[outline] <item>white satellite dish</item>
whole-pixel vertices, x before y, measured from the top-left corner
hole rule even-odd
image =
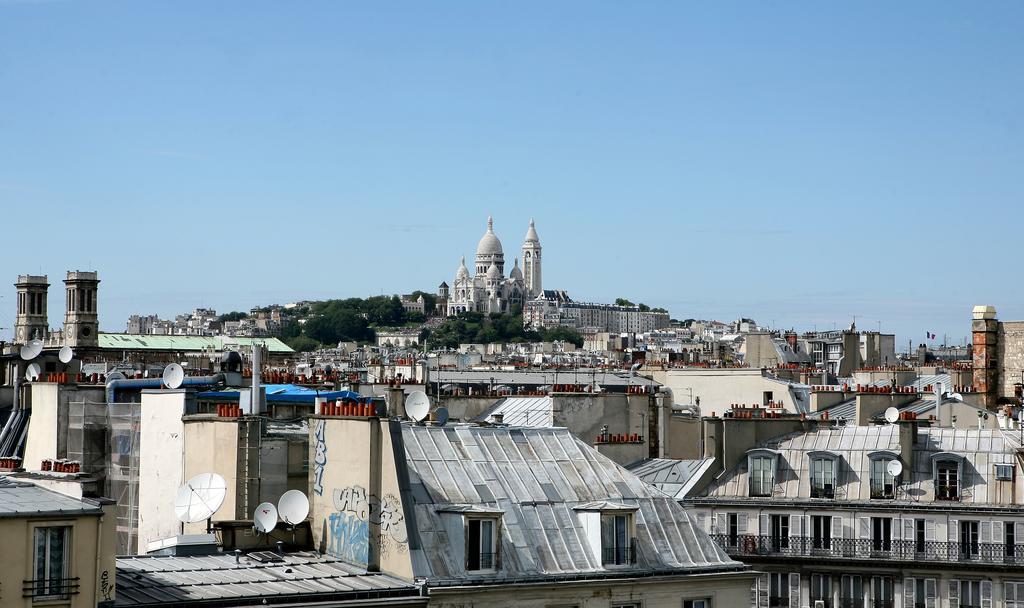
[[[293,526],[305,520],[308,515],[310,507],[309,501],[306,495],[299,490],[289,490],[282,495],[278,503],[278,512],[282,520],[289,525]]]
[[[43,342],[39,340],[32,340],[21,347],[20,352],[21,358],[26,361],[31,360],[39,356],[43,349]]]
[[[429,412],[430,404],[429,397],[422,391],[412,391],[409,395],[405,403],[406,414],[412,421],[419,422],[426,418]]]
[[[183,383],[185,376],[182,366],[176,363],[171,363],[165,367],[162,376],[163,384],[170,389],[178,389]]]
[[[30,382],[33,382],[38,380],[42,373],[42,367],[37,363],[32,363],[27,366],[25,374],[25,379]]]
[[[205,473],[194,476],[178,489],[175,504],[175,513],[178,519],[185,523],[193,523],[209,519],[222,505],[227,493],[227,485],[223,477],[214,473]]]
[[[885,410],[884,415],[885,420],[890,423],[896,423],[899,419],[899,409],[890,406]]]
[[[278,512],[276,507],[270,502],[265,502],[258,505],[255,510],[253,517],[255,530],[264,533],[270,533],[276,526],[278,519]]]
[[[437,426],[443,426],[448,422],[449,418],[449,411],[447,407],[440,406],[435,409],[434,414],[435,418],[435,422]]]
[[[887,471],[890,476],[895,477],[899,476],[903,469],[902,463],[898,460],[893,459],[888,462],[887,467]]]
[[[73,358],[74,354],[73,349],[69,346],[62,346],[58,353],[58,358],[61,363],[67,364],[71,362]]]
[[[123,380],[127,377],[122,373],[117,371],[113,371],[106,375],[106,381],[108,382],[116,380]]]

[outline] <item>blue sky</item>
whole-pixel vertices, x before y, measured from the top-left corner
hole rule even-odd
[[[675,318],[753,318],[779,327],[824,328],[850,323],[897,332],[900,343],[923,340],[925,330],[965,337],[972,304],[993,304],[1004,319],[1024,317],[1018,253],[1024,210],[1024,5],[1017,3],[628,3],[81,2],[0,0],[0,205],[6,245],[0,270],[0,328],[13,325],[15,275],[44,272],[51,277],[50,324],[63,320],[62,276],[66,269],[99,270],[101,328],[120,331],[131,312],[170,315],[202,305],[227,310],[298,299],[358,296],[433,288],[453,275],[461,255],[471,256],[490,213],[509,258],[518,250],[530,217],[535,217],[545,252],[545,285],[568,290],[575,299],[609,301],[620,295],[668,308]]]

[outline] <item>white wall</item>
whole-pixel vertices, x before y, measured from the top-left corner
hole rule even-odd
[[[37,383],[31,383],[30,391],[31,413],[24,452],[23,465],[28,470],[39,470],[43,459],[57,459],[58,435],[59,431],[58,426],[59,419],[58,410],[59,385],[54,383]]]
[[[144,553],[149,542],[180,534],[180,523],[174,514],[174,502],[178,488],[183,484],[184,462],[184,426],[181,418],[184,413],[186,392],[182,390],[174,391],[165,390],[161,391],[143,391],[140,412],[139,481],[139,511],[137,552]]]

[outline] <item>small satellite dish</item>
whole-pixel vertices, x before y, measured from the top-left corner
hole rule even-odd
[[[38,380],[42,373],[42,367],[37,363],[32,363],[27,366],[25,374],[25,379],[30,382],[33,382]]]
[[[165,367],[162,376],[163,384],[170,389],[178,389],[182,385],[185,376],[182,366],[176,363],[171,363]]]
[[[884,417],[886,421],[890,423],[896,423],[899,419],[899,410],[894,407],[888,407],[884,413]]]
[[[40,355],[43,349],[43,342],[39,340],[32,340],[21,347],[20,352],[21,358],[26,361],[34,359]]]
[[[903,469],[902,463],[898,460],[893,459],[888,462],[887,467],[887,471],[890,476],[895,477],[899,476]]]
[[[444,426],[448,422],[449,418],[449,410],[445,407],[441,406],[436,408],[434,412],[435,420],[435,424],[438,426]]]
[[[308,515],[310,506],[307,496],[299,490],[289,490],[283,494],[279,500],[277,510],[282,520],[289,525],[293,526],[305,520]]]
[[[58,353],[58,358],[60,362],[66,364],[70,363],[73,358],[74,354],[73,349],[69,346],[63,346]]]
[[[122,380],[127,377],[122,373],[117,371],[113,371],[106,375],[107,382],[118,380]]]
[[[269,502],[265,502],[258,505],[255,510],[253,517],[255,529],[262,533],[269,533],[275,528],[278,520],[278,512],[276,506]]]
[[[408,417],[415,422],[419,422],[426,418],[429,412],[430,404],[429,397],[422,391],[412,391],[409,395],[405,403],[406,412]]]
[[[209,519],[222,505],[227,493],[227,485],[223,477],[214,473],[204,473],[193,477],[180,487],[177,493],[175,503],[175,513],[180,522],[193,523]]]

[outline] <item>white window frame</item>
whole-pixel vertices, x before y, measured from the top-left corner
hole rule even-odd
[[[892,453],[885,452],[869,454],[869,499],[894,499],[898,482],[898,478],[889,474],[888,469],[889,462],[898,460],[898,456]],[[880,487],[881,491],[876,495],[875,487]],[[877,472],[880,472],[882,478],[878,478]],[[887,487],[892,490],[887,492]]]
[[[600,533],[601,551],[600,555],[602,566],[606,568],[625,567],[631,567],[635,562],[635,520],[633,511],[602,511],[600,515]],[[622,530],[624,535],[621,540],[618,535],[618,522],[620,518],[623,522]],[[611,525],[611,535],[606,535],[607,525]],[[606,559],[610,551],[612,556],[612,560]]]
[[[465,557],[465,567],[467,572],[474,573],[490,573],[498,570],[499,543],[500,537],[499,530],[500,518],[491,516],[474,516],[465,517],[465,536],[466,540]],[[478,542],[475,547],[471,547],[471,529],[474,525],[478,527]],[[471,556],[476,556],[477,568],[471,568]],[[490,554],[490,563],[485,567],[484,555]],[[491,549],[489,553],[484,551],[488,543]],[[485,534],[485,526],[490,528],[489,534]]]
[[[835,498],[838,482],[838,472],[840,460],[839,455],[829,452],[816,451],[808,453],[809,465],[810,497],[815,498]],[[817,489],[819,496],[815,495]]]
[[[750,497],[768,497],[772,496],[778,472],[778,454],[771,451],[762,449],[748,452],[748,476],[749,480],[748,489]],[[759,464],[755,467],[755,463],[766,463],[767,467]]]
[[[33,581],[32,590],[32,598],[35,603],[63,600],[69,599],[71,592],[68,581],[71,577],[72,535],[73,526],[69,523],[49,523],[45,525],[40,525],[33,527],[32,539],[33,547],[31,576]],[[42,556],[40,555],[39,534],[50,534],[55,532],[61,535],[61,542],[63,550],[63,562],[60,567],[61,571],[55,576],[51,569],[50,550],[51,546],[48,538],[44,544]],[[58,593],[48,593],[51,586],[47,581],[58,580]],[[40,578],[39,567],[43,566],[43,572]]]

